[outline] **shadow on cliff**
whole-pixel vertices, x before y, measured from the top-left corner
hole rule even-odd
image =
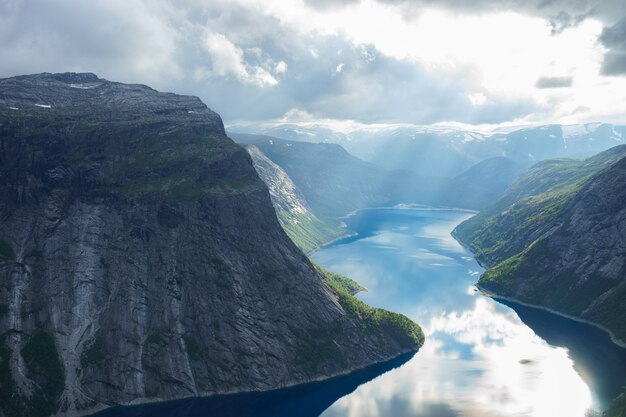
[[[349,394],[362,384],[366,383],[387,372],[403,365],[413,357],[415,353],[408,353],[400,356],[390,361],[368,367],[343,376],[336,377],[322,382],[315,382],[272,391],[224,395],[202,398],[194,398],[134,406],[119,407],[113,407],[92,415],[91,417],[204,417],[210,416],[229,417],[291,417],[296,415],[303,417],[317,417],[337,400],[344,396]]]

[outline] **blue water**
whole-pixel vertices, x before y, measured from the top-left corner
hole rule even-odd
[[[602,410],[626,383],[626,351],[612,343],[606,333],[592,326],[574,321],[540,310],[493,300],[476,291],[473,285],[482,271],[472,255],[450,236],[450,232],[471,214],[463,211],[426,209],[376,209],[361,211],[346,219],[347,229],[357,234],[317,251],[311,256],[316,262],[327,269],[353,278],[369,290],[357,296],[369,304],[405,314],[421,324],[427,337],[424,347],[417,353],[346,376],[319,383],[265,393],[240,394],[202,399],[183,400],[137,407],[122,407],[99,413],[99,417],[180,416],[240,416],[409,417],[500,417],[515,416],[544,417],[584,417],[588,409]]]

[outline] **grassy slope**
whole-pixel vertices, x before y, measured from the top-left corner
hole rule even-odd
[[[354,281],[346,277],[327,271],[316,265],[316,268],[323,274],[326,283],[333,291],[337,295],[339,302],[346,313],[350,316],[358,317],[371,331],[378,331],[383,330],[400,342],[403,348],[409,348],[416,345],[421,347],[424,342],[424,335],[420,326],[404,315],[388,311],[383,309],[371,307],[354,297],[352,294],[358,292],[362,287]]]
[[[326,282],[334,287],[339,288],[343,290],[351,295],[354,295],[362,291],[366,291],[366,288],[363,287],[355,281],[347,277],[325,270],[315,263],[311,261],[318,271],[324,275]]]
[[[308,253],[329,242],[341,236],[345,230],[334,227],[315,217],[293,213],[277,209],[277,215],[281,225],[287,234],[291,239],[304,253]]]

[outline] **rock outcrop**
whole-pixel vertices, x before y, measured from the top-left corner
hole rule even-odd
[[[226,137],[220,117],[195,97],[161,93],[142,85],[127,85],[103,80],[92,74],[67,73],[23,76],[0,80],[0,416],[43,416],[57,413],[70,415],[109,405],[228,392],[276,388],[338,374],[418,349],[424,339],[395,328],[393,322],[367,322],[343,306],[340,298],[280,228],[266,187],[256,174],[247,152]]]

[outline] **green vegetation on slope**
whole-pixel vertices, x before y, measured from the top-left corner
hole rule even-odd
[[[359,326],[359,331],[364,332],[379,344],[383,346],[393,341],[403,350],[417,350],[424,342],[424,336],[421,327],[405,316],[378,308],[373,308],[351,295],[363,289],[359,284],[348,278],[325,270],[314,264],[317,270],[322,274],[324,281],[335,294],[346,315],[338,322],[306,331],[299,329],[290,329],[297,335],[299,346],[296,351],[295,362],[308,371],[319,371],[325,364],[332,363],[346,364],[346,359],[339,350],[334,341],[336,337],[346,331],[350,327],[355,325]]]
[[[453,233],[474,251],[478,260],[489,267],[479,280],[480,286],[497,294],[548,307],[564,313],[584,318],[608,328],[616,338],[626,340],[626,295],[625,266],[620,261],[620,248],[625,244],[620,224],[625,209],[623,203],[626,192],[626,146],[618,146],[586,160],[575,161],[565,160],[545,161],[533,167],[514,184],[497,203],[483,212],[458,226]]]
[[[495,292],[501,295],[510,295],[510,288],[515,278],[515,274],[519,268],[523,254],[523,252],[509,258],[486,271],[480,278],[478,283],[480,286]]]
[[[10,114],[7,129],[13,129],[17,140],[10,145],[21,150],[10,149],[27,157],[0,160],[0,169],[9,172],[22,173],[26,171],[43,173],[50,159],[66,170],[51,186],[71,186],[77,190],[96,194],[109,193],[128,195],[164,195],[182,201],[193,200],[209,194],[237,194],[255,189],[260,185],[246,170],[235,168],[247,165],[245,152],[221,133],[204,126],[188,123],[184,116],[168,117],[161,115],[144,115],[130,119],[124,112],[89,105],[85,106],[64,107],[62,117],[57,114],[28,113]],[[45,188],[51,182],[42,177],[30,178],[30,188]],[[66,121],[72,119],[78,121],[68,130]]]
[[[305,253],[311,252],[326,243],[341,236],[343,230],[331,226],[317,218],[310,215],[291,213],[281,210],[277,210],[277,214],[281,225],[287,234],[296,245]]]
[[[612,330],[613,334],[619,339],[626,340],[626,320],[623,314],[618,313],[625,310],[626,290],[626,283],[622,283],[619,287],[615,288],[613,292],[604,299],[602,303],[597,304],[588,314],[588,318],[595,322],[601,323],[606,327]]]
[[[338,297],[340,304],[349,316],[357,317],[364,322],[366,327],[373,329],[380,328],[399,341],[403,348],[409,348],[417,345],[420,346],[424,343],[424,335],[420,326],[402,314],[391,312],[383,309],[371,307],[351,295],[347,288],[354,288],[354,284],[358,285],[353,280],[325,270],[319,267],[318,268],[324,275],[326,284],[335,292]]]
[[[503,212],[496,215],[485,218],[481,216],[482,222],[476,220],[471,223],[461,224],[455,231],[469,246],[479,261],[487,265],[495,265],[517,254],[553,227],[564,205],[569,201],[575,189],[568,188],[562,190],[525,198],[515,203]]]
[[[347,277],[325,270],[318,265],[316,263],[312,262],[315,267],[319,272],[323,274],[327,283],[331,284],[335,287],[339,287],[349,294],[354,295],[362,291],[366,291],[366,288],[362,287],[359,283]]]
[[[488,266],[492,266],[520,252],[550,228],[566,203],[577,192],[596,174],[615,163],[626,154],[626,145],[620,145],[586,159],[581,160],[562,158],[543,161],[534,165],[511,185],[499,200],[476,215],[459,225],[454,231],[454,235],[467,244],[476,255],[478,260]]]

